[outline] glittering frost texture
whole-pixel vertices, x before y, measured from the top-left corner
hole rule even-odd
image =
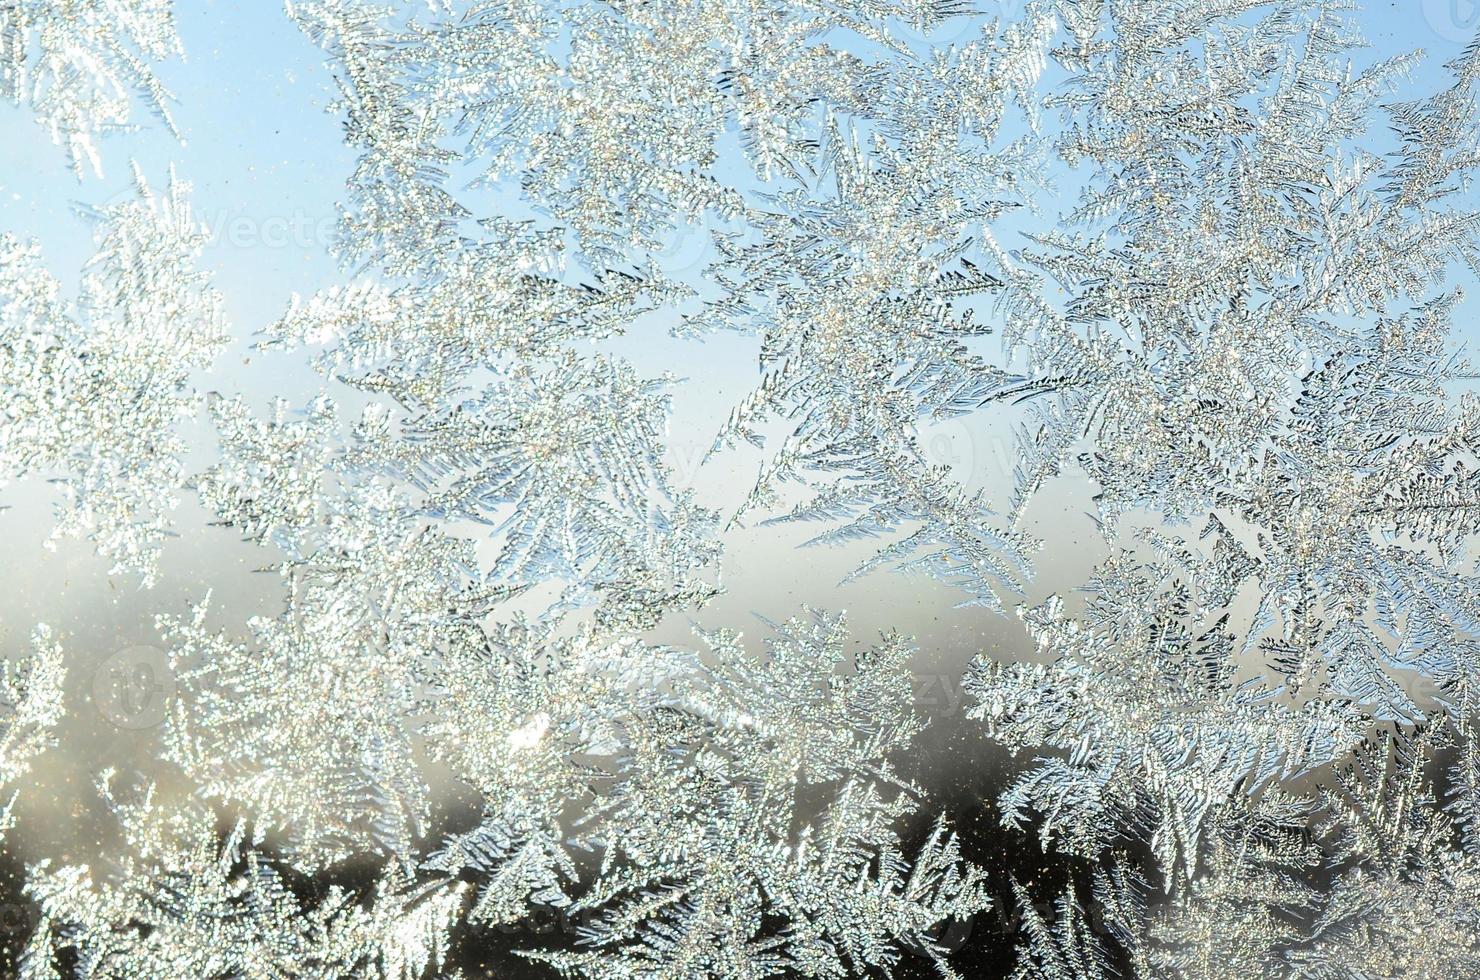
[[[996,20],[957,0],[533,2],[290,0],[281,13],[319,58],[350,163],[330,247],[343,272],[284,303],[273,323],[228,324],[208,234],[179,178],[82,211],[95,247],[74,285],[32,240],[0,236],[0,476],[54,505],[53,547],[81,537],[150,615],[169,707],[136,740],[147,766],[77,763],[70,636],[42,625],[0,677],[0,821],[25,918],[9,971],[21,977],[473,977],[497,970],[588,978],[1009,976],[1020,979],[1480,976],[1480,409],[1459,341],[1480,246],[1473,177],[1480,160],[1480,43],[1438,70],[1419,55],[1363,49],[1365,12],[1344,2],[1060,0],[1006,5]],[[0,90],[46,129],[76,173],[98,172],[142,112],[178,136],[156,66],[182,54],[168,0],[0,2]],[[746,484],[727,500],[675,464],[673,431],[691,367],[735,337],[749,343],[754,371],[702,395],[721,400],[701,465],[742,468]],[[828,544],[849,555],[845,581],[778,610],[778,591],[730,594],[740,536],[791,541],[799,564]],[[227,580],[192,581],[190,607],[153,600],[169,555],[226,536],[268,574],[270,601],[243,613]],[[860,636],[832,598],[893,575],[879,619],[966,616],[973,648],[956,661],[895,631]],[[93,857],[16,842],[61,782],[101,828]],[[925,447],[941,424],[1007,433],[1010,477],[994,482],[942,462]],[[226,351],[310,371],[312,389],[237,390]],[[1008,769],[964,821],[947,803],[994,751]],[[961,711],[920,700],[917,672],[926,657],[948,666]],[[717,617],[721,597],[763,618],[743,633]],[[1089,508],[1096,546],[1055,539]],[[700,257],[675,268],[675,240]]]

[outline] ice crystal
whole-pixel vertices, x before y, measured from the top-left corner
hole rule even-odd
[[[246,827],[239,822],[222,840],[210,811],[189,803],[179,806],[158,802],[151,788],[134,801],[115,800],[104,773],[103,793],[119,820],[124,846],[115,867],[97,873],[85,865],[52,866],[45,861],[33,869],[27,889],[43,916],[21,958],[20,977],[58,977],[57,964],[71,958],[79,975],[106,977],[145,976],[197,980],[202,977],[269,977],[292,973],[326,977],[370,976],[390,980],[413,980],[442,962],[463,895],[463,885],[445,882],[419,887],[389,871],[363,903],[339,888],[330,888],[315,905],[301,902],[281,873],[266,858],[246,849]]]
[[[1451,260],[1474,263],[1477,218],[1461,188],[1474,165],[1474,49],[1454,62],[1455,85],[1434,98],[1392,105],[1387,114],[1399,140],[1392,150],[1372,133],[1381,102],[1412,63],[1404,56],[1355,72],[1346,61],[1359,38],[1337,4],[1237,2],[1138,8],[1087,1],[1061,5],[1070,38],[1054,54],[1069,75],[1066,89],[1052,100],[1063,118],[1057,153],[1084,176],[1083,198],[1058,227],[1035,233],[1023,251],[996,251],[1009,337],[1036,364],[1040,392],[1019,473],[1019,505],[1090,438],[1083,462],[1100,487],[1102,510],[1111,518],[1138,504],[1191,520],[1227,496],[1242,497],[1280,455],[1269,450],[1299,392],[1296,380],[1382,321],[1402,317],[1411,303],[1432,300]],[[1396,418],[1361,419],[1375,440]]]
[[[142,102],[178,137],[169,107],[174,98],[155,75],[149,64],[184,54],[174,28],[174,0],[16,0],[0,7],[0,96],[29,107],[57,145],[64,146],[71,166],[80,179],[85,165],[100,177],[102,166],[96,139],[107,133],[131,127],[136,102]]]
[[[62,494],[54,536],[87,535],[117,571],[135,571],[150,583],[185,474],[177,425],[196,410],[192,373],[208,367],[227,341],[220,297],[195,265],[207,236],[193,221],[186,197],[189,187],[173,179],[163,195],[152,192],[137,173],[138,198],[95,211],[97,250],[85,269],[76,302],[64,301],[60,284],[41,267],[39,247],[8,236],[0,240],[0,358],[4,399],[0,412],[0,467],[11,477],[35,473],[53,476]]]
[[[1068,850],[1095,854],[1141,824],[1166,878],[1195,872],[1201,832],[1208,815],[1234,797],[1293,779],[1341,758],[1360,740],[1362,729],[1353,717],[1323,700],[1291,704],[1280,689],[1259,676],[1237,681],[1233,639],[1226,627],[1214,569],[1188,569],[1174,556],[1147,564],[1124,552],[1100,568],[1085,588],[1091,597],[1083,620],[1068,619],[1058,596],[1023,615],[1047,662],[1006,665],[978,660],[966,677],[966,690],[976,701],[968,713],[985,721],[989,733],[1013,748],[1053,749],[1059,754],[1039,758],[1002,798],[1005,820],[1025,824],[1034,813],[1042,833]]]
[[[28,859],[24,892],[38,920],[15,967],[20,976],[457,976],[455,962],[555,910],[574,931],[510,941],[533,970],[597,978],[903,975],[907,949],[956,975],[940,932],[1010,893],[1021,917],[1016,979],[1473,976],[1480,971],[1480,611],[1473,558],[1480,527],[1480,409],[1451,330],[1477,267],[1480,43],[1464,49],[1437,95],[1406,98],[1415,56],[1368,59],[1347,4],[1306,0],[1036,2],[993,22],[950,0],[664,3],[293,0],[285,13],[323,53],[353,165],[333,247],[346,269],[260,330],[261,357],[307,359],[322,391],[262,404],[253,391],[197,391],[229,337],[182,183],[95,211],[96,250],[71,301],[31,243],[0,238],[0,472],[58,486],[56,534],[85,536],[100,554],[152,585],[175,503],[186,493],[260,561],[281,601],[245,621],[204,584],[192,610],[156,616],[174,688],[167,720],[145,739],[159,772],[100,778],[99,860]],[[858,644],[842,616],[809,610],[752,641],[710,620],[735,522],[807,522],[865,571],[923,572],[984,611],[1034,587],[1028,510],[1054,502],[1049,483],[1075,471],[1088,479],[1109,556],[1018,608],[1033,651],[1014,660],[995,642],[968,667],[959,731],[1012,750],[1014,767],[996,804],[1009,833],[1031,832],[1061,876],[1040,882],[971,861],[910,752],[928,722],[915,705],[916,649],[897,632]],[[151,62],[178,51],[166,2],[0,5],[0,87],[29,106],[80,169],[141,101],[170,121]],[[727,515],[670,469],[674,373],[638,368],[633,343],[658,327],[690,347],[727,330],[753,341],[759,378],[715,418],[714,455],[754,448],[761,472]],[[0,782],[15,790],[66,725],[63,643],[39,629],[31,657],[0,676]],[[930,461],[921,438],[936,422],[1019,424],[1011,489]],[[182,424],[200,410],[217,455],[187,453]],[[662,252],[692,234],[704,239],[696,266],[674,271]]]
[[[408,419],[402,427],[403,444],[377,454],[428,494],[422,510],[429,516],[442,521],[470,520],[496,527],[503,545],[488,574],[515,587],[561,581],[605,597],[629,613],[649,612],[705,597],[712,591],[696,581],[697,572],[716,557],[714,517],[693,503],[691,495],[672,488],[660,455],[668,405],[660,382],[642,381],[628,365],[598,357],[587,362],[567,354],[545,368],[519,364],[472,399],[438,412]]]
[[[987,330],[965,305],[997,284],[972,262],[974,229],[1021,202],[1030,145],[1001,135],[1014,104],[1028,109],[1054,20],[1043,10],[949,51],[924,54],[890,39],[888,25],[905,23],[925,32],[958,12],[953,4],[880,3],[841,8],[739,3],[665,6],[579,4],[562,12],[478,2],[424,24],[338,0],[293,5],[294,16],[337,61],[352,143],[362,152],[340,238],[346,256],[377,261],[391,276],[422,276],[435,285],[394,297],[356,293],[379,323],[343,327],[373,360],[388,353],[388,328],[414,297],[444,307],[500,298],[576,328],[589,319],[548,285],[505,268],[468,283],[469,264],[524,246],[504,221],[493,220],[497,245],[469,239],[477,212],[449,188],[456,169],[496,187],[512,183],[575,241],[577,261],[617,300],[646,293],[648,303],[682,301],[689,287],[668,282],[642,258],[707,214],[733,227],[714,271],[726,294],[675,324],[682,333],[744,329],[762,335],[762,386],[738,406],[718,441],[760,440],[754,426],[765,418],[789,418],[791,430],[745,506],[770,508],[780,484],[808,474],[834,481],[792,519],[852,519],[818,541],[889,535],[919,524],[862,570],[896,561],[960,586],[974,603],[999,608],[998,591],[1020,582],[1022,541],[995,523],[983,496],[955,486],[925,459],[917,440],[921,420],[967,412],[1007,378],[971,347]],[[750,175],[732,175],[717,166],[724,127],[737,126]],[[510,331],[482,324],[486,310],[455,341],[473,358]],[[885,48],[890,57],[875,65],[849,46],[815,38],[844,29]],[[433,368],[418,360],[391,370],[416,374],[415,386],[440,385],[444,351]],[[296,336],[325,336],[335,329],[326,318],[292,327]],[[607,301],[591,326],[609,328],[620,308]],[[550,328],[522,332],[521,350]]]
[[[425,709],[438,656],[445,649],[478,640],[478,623],[495,601],[511,593],[480,575],[472,543],[428,524],[401,489],[335,468],[343,459],[337,408],[321,397],[296,419],[279,403],[270,422],[255,419],[240,400],[215,400],[211,411],[227,453],[197,480],[202,499],[250,538],[274,543],[285,556],[278,566],[289,588],[282,613],[252,620],[250,642],[208,629],[204,602],[189,618],[165,618],[161,624],[186,695],[170,729],[170,754],[212,796],[250,804],[260,823],[287,831],[296,859],[315,867],[372,846],[408,859],[411,842],[426,816],[425,784],[414,757],[412,720]],[[375,428],[374,412],[358,433]]]
[[[1207,869],[1171,907],[1146,913],[1144,934],[1122,931],[1148,975],[1204,979],[1239,974],[1299,977],[1416,975],[1455,978],[1472,975],[1477,966],[1475,902],[1477,867],[1473,858],[1452,849],[1452,825],[1431,806],[1422,770],[1426,746],[1383,745],[1359,751],[1317,801],[1268,801],[1236,821],[1224,820],[1210,852]]]
[[[781,975],[845,976],[893,965],[902,941],[924,950],[946,967],[928,932],[950,919],[970,917],[988,904],[980,871],[962,863],[956,839],[939,823],[911,863],[902,855],[896,822],[916,805],[893,771],[890,754],[907,745],[918,725],[905,697],[902,661],[913,651],[896,636],[847,664],[842,648],[847,635],[841,619],[821,617],[784,623],[760,662],[747,657],[732,634],[708,636],[715,676],[677,687],[677,708],[628,727],[611,788],[578,823],[577,834],[603,847],[603,877],[570,904],[571,911],[595,913],[581,935],[590,952],[534,954],[570,974],[597,977]],[[802,791],[835,786],[817,814],[802,807]]]
[[[745,509],[774,507],[783,483],[808,477],[809,496],[782,519],[846,522],[816,537],[813,544],[913,532],[890,543],[859,571],[896,562],[906,570],[923,571],[966,591],[966,602],[1000,610],[999,591],[1015,591],[1025,572],[1021,557],[1027,543],[999,524],[983,495],[955,484],[944,469],[926,462],[918,441],[921,421],[962,415],[1016,380],[983,357],[972,341],[991,330],[975,316],[970,301],[1001,286],[980,268],[983,256],[977,239],[993,219],[1024,202],[1024,172],[1033,166],[1031,141],[1008,141],[1002,132],[1012,105],[1030,89],[1042,67],[1054,19],[1032,7],[1023,22],[928,58],[900,57],[878,68],[867,106],[834,105],[808,143],[790,148],[785,179],[745,216],[750,241],[724,242],[715,273],[725,294],[685,323],[685,330],[748,329],[761,335],[761,384],[737,405],[720,437],[720,446],[741,438],[761,445],[760,422],[776,416],[786,420],[785,438],[746,502]]]
[[[1022,930],[1026,937],[1026,945],[1012,974],[1012,980],[1109,980],[1117,975],[1106,943],[1086,920],[1085,912],[1071,888],[1055,902],[1056,919],[1051,923],[1044,918],[1021,885],[1013,881],[1013,892],[1024,919]]]
[[[66,669],[62,650],[49,627],[38,626],[32,636],[30,655],[19,662],[6,661],[0,674],[0,703],[4,704],[3,739],[0,743],[0,788],[13,786],[30,768],[34,759],[52,743],[55,728],[64,715],[63,690]]]

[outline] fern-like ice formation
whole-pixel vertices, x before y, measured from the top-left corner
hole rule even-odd
[[[227,342],[221,299],[196,264],[207,237],[191,216],[186,186],[172,178],[164,194],[155,193],[137,173],[138,197],[94,212],[96,251],[86,266],[75,302],[64,300],[61,285],[42,267],[39,246],[7,236],[0,240],[0,381],[0,465],[7,476],[50,474],[62,490],[54,536],[88,536],[117,571],[137,572],[148,585],[155,573],[159,550],[186,477],[179,424],[197,410],[193,375],[209,366]]]
[[[157,773],[92,773],[112,835],[96,862],[54,855],[28,861],[24,894],[37,922],[15,964],[20,976],[458,976],[500,937],[554,911],[573,932],[521,932],[514,952],[542,975],[639,978],[904,975],[906,950],[957,976],[942,929],[990,913],[1021,923],[1014,978],[1472,976],[1480,969],[1480,746],[1477,711],[1480,408],[1453,334],[1476,263],[1479,44],[1464,50],[1438,94],[1405,98],[1416,56],[1368,59],[1349,5],[1315,0],[1053,0],[992,21],[951,0],[678,3],[292,0],[285,13],[323,53],[354,164],[333,245],[346,271],[258,332],[263,356],[307,359],[323,391],[261,405],[253,392],[205,392],[201,376],[229,341],[182,183],[95,211],[96,252],[71,300],[28,242],[0,239],[0,470],[57,485],[57,534],[83,535],[118,570],[154,585],[177,499],[187,493],[277,575],[281,604],[244,622],[204,584],[192,609],[156,617],[176,696],[151,748]],[[909,755],[930,718],[913,703],[916,649],[900,634],[855,642],[843,616],[808,609],[756,643],[708,621],[735,519],[816,524],[812,542],[858,549],[856,572],[925,572],[921,597],[979,608],[983,632],[1006,629],[1005,601],[1032,586],[1027,516],[1072,472],[1090,483],[1109,556],[1017,610],[1034,648],[1022,661],[981,654],[966,668],[964,736],[1008,747],[1017,763],[995,809],[1068,872],[1045,884],[967,858],[984,843],[959,837]],[[20,3],[0,9],[5,94],[27,103],[80,167],[140,99],[169,118],[148,61],[176,51],[168,3]],[[719,425],[714,454],[758,447],[761,471],[736,513],[724,514],[672,472],[667,455],[676,373],[639,371],[623,344],[658,325],[692,346],[722,330],[754,339],[759,377]],[[64,644],[38,630],[31,659],[4,672],[0,781],[16,788],[68,734]],[[926,458],[923,434],[944,419],[1018,422],[1013,487],[968,479]],[[704,237],[700,266],[673,272],[661,253],[691,234]],[[202,464],[181,433],[193,417],[215,434],[216,455]],[[687,617],[694,643],[654,637]]]
[[[178,137],[170,109],[173,96],[154,74],[151,64],[184,54],[175,30],[173,0],[13,0],[0,9],[0,96],[30,109],[55,144],[63,147],[74,173],[81,179],[85,168],[100,176],[102,165],[97,138],[130,127],[141,103]]]
[[[444,961],[464,886],[449,882],[419,888],[391,871],[375,886],[368,907],[339,888],[331,888],[316,905],[302,902],[279,871],[253,851],[244,850],[246,828],[240,822],[221,840],[213,814],[197,805],[167,806],[157,802],[152,787],[139,792],[137,800],[117,800],[111,787],[112,773],[102,773],[101,792],[119,821],[123,845],[115,867],[95,872],[85,865],[52,866],[45,861],[33,869],[26,889],[39,908],[40,920],[19,960],[19,977],[59,977],[53,965],[59,952],[69,952],[81,975],[105,977],[145,976],[196,980],[200,977],[310,975],[326,977],[374,976],[398,978],[419,977]]]
[[[4,734],[0,746],[0,789],[17,786],[17,781],[29,771],[34,761],[54,740],[56,727],[64,716],[63,691],[66,669],[63,652],[49,627],[38,626],[31,637],[31,655],[18,662],[7,661],[0,672],[0,704],[4,705]],[[9,806],[6,807],[7,818],[0,822],[8,824]]]
[[[1005,820],[1037,822],[1052,845],[1114,866],[1086,898],[1108,927],[1089,935],[1075,894],[1052,925],[1031,912],[1023,976],[1092,978],[1127,966],[1136,976],[1463,976],[1473,972],[1477,922],[1436,893],[1468,894],[1472,859],[1475,651],[1476,405],[1450,336],[1456,267],[1474,270],[1477,220],[1467,185],[1475,164],[1476,46],[1449,65],[1455,83],[1432,98],[1383,104],[1412,63],[1399,57],[1356,72],[1347,59],[1360,38],[1341,4],[1238,3],[1149,8],[1073,1],[1061,7],[1069,40],[1055,51],[1069,81],[1054,101],[1063,117],[1058,156],[1087,176],[1080,205],[1022,250],[998,250],[1008,337],[1035,365],[1016,496],[1019,513],[1054,475],[1077,463],[1094,483],[1104,528],[1112,535],[1149,515],[1165,525],[1098,569],[1076,614],[1059,597],[1024,614],[1046,664],[974,664],[975,715],[1010,746],[1042,753],[1001,799]],[[1399,779],[1369,772],[1442,743],[1457,761],[1447,768],[1452,824],[1412,758]],[[1149,898],[1127,843],[1145,849],[1167,895],[1161,908]],[[1378,731],[1391,740],[1382,751],[1357,748]],[[1395,141],[1375,129],[1384,114]]]
[[[964,588],[969,603],[999,608],[998,592],[1019,587],[1028,543],[996,521],[981,492],[955,485],[925,458],[917,439],[922,421],[960,415],[1012,380],[973,345],[987,330],[969,303],[998,284],[980,271],[979,228],[1024,201],[1035,140],[1004,134],[1014,109],[1033,115],[1032,85],[1043,67],[1053,18],[1039,7],[1019,25],[978,24],[980,37],[951,50],[916,51],[889,37],[899,24],[927,33],[962,12],[953,4],[881,3],[842,8],[767,4],[574,6],[565,10],[472,3],[424,24],[345,0],[292,4],[293,16],[334,57],[352,142],[362,153],[339,229],[346,256],[378,262],[389,275],[432,282],[391,302],[446,323],[417,299],[464,308],[474,296],[557,315],[576,336],[615,330],[641,306],[664,304],[680,334],[743,329],[762,338],[761,383],[736,408],[717,442],[763,441],[757,425],[782,420],[786,433],[744,509],[772,509],[785,484],[810,475],[816,492],[788,518],[844,522],[816,540],[895,537],[864,569],[897,562]],[[712,272],[721,294],[706,301],[653,266],[650,254],[709,218],[725,224]],[[568,241],[572,259],[606,300],[569,321],[560,291],[522,285],[509,296],[495,287]],[[299,336],[348,335],[345,356],[372,364],[391,353],[391,309],[367,309],[377,322],[350,324],[326,296],[303,311],[326,313],[318,322],[294,322]],[[461,175],[489,188],[514,188],[555,222],[527,232],[459,200],[453,188]],[[497,337],[476,313],[457,318],[471,360]],[[735,177],[718,167],[726,131],[736,129],[747,169]],[[849,31],[888,53],[881,61],[820,37]],[[391,368],[440,387],[440,370],[418,359]],[[517,331],[522,352],[551,328]],[[351,302],[383,302],[366,286]],[[505,267],[486,273],[485,258]]]

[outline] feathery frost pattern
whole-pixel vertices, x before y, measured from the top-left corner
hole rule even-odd
[[[176,427],[196,410],[197,396],[191,385],[193,373],[208,368],[227,341],[220,297],[195,265],[207,236],[193,220],[186,196],[189,187],[173,179],[163,196],[150,190],[138,174],[138,200],[111,205],[94,213],[96,252],[85,268],[75,302],[63,300],[61,285],[42,267],[39,247],[8,236],[0,239],[0,368],[5,402],[0,411],[0,464],[8,477],[53,473],[63,489],[54,536],[88,536],[118,571],[138,572],[146,584],[152,581],[162,540],[170,533],[170,518],[187,475],[181,458],[187,449]]]
[[[352,158],[331,246],[343,273],[284,302],[270,323],[233,324],[202,260],[209,240],[181,179],[84,213],[95,245],[74,286],[23,236],[0,236],[0,479],[55,506],[50,542],[82,537],[149,614],[171,689],[160,723],[138,739],[148,770],[77,761],[80,659],[68,630],[43,627],[0,675],[0,827],[29,919],[7,966],[20,977],[470,978],[501,969],[579,978],[1012,976],[1015,980],[1475,977],[1480,971],[1480,404],[1463,354],[1468,285],[1480,271],[1480,40],[1461,51],[1435,92],[1416,83],[1425,56],[1365,50],[1361,8],[1338,0],[1041,0],[991,18],[955,0],[595,2],[288,0],[280,14],[305,36]],[[151,111],[175,131],[156,63],[183,53],[164,0],[0,1],[0,90],[42,125],[78,174],[102,169],[98,140]],[[852,562],[832,601],[754,610],[765,626],[742,633],[716,614],[741,523],[752,536],[801,522]],[[705,344],[749,342],[754,368],[715,417],[705,465],[756,466],[728,503],[673,467],[675,404]],[[840,597],[891,574],[913,591],[885,617],[957,607],[981,635],[965,665],[893,631],[856,639]],[[231,580],[193,582],[189,607],[156,599],[175,553],[226,537],[255,558],[273,600],[240,616]],[[53,764],[100,825],[95,860],[22,842]],[[1012,756],[986,826],[943,805],[940,743],[970,765],[992,746]],[[926,452],[928,433],[946,423],[1012,433],[1010,479],[961,473]],[[312,367],[312,391],[233,390],[211,367],[248,338],[252,357]],[[966,710],[939,716],[916,696],[927,657],[959,672]],[[1100,537],[1063,570],[1052,512],[1086,508]],[[1041,849],[1042,881],[1015,870],[1022,848]],[[652,368],[649,350],[677,348],[685,361]],[[676,241],[699,246],[688,268],[670,262]]]
[[[157,78],[150,64],[185,54],[174,27],[174,0],[12,0],[0,8],[0,95],[31,110],[56,144],[64,148],[69,164],[79,179],[87,170],[100,177],[103,171],[98,138],[133,126],[139,106],[153,113],[174,136],[180,136],[169,109],[174,97]]]

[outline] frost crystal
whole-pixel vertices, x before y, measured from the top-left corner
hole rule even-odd
[[[977,661],[964,683],[976,703],[968,713],[985,721],[989,733],[1010,746],[1053,749],[1065,755],[1040,758],[1002,798],[1005,819],[1025,824],[1036,813],[1044,837],[1060,837],[1059,847],[1094,855],[1138,823],[1145,826],[1152,850],[1166,878],[1195,873],[1201,834],[1210,812],[1234,797],[1301,776],[1341,758],[1361,740],[1361,725],[1326,701],[1291,704],[1260,677],[1236,682],[1232,638],[1221,615],[1216,569],[1187,569],[1174,560],[1142,564],[1124,553],[1110,560],[1085,587],[1092,597],[1084,621],[1068,620],[1058,597],[1024,614],[1028,628],[1050,662],[1007,665]]]
[[[159,549],[185,477],[182,458],[186,448],[175,427],[195,410],[192,372],[208,367],[227,342],[220,298],[195,263],[207,237],[193,222],[184,185],[172,179],[164,196],[153,193],[136,173],[139,198],[95,211],[97,250],[85,269],[76,302],[63,300],[60,284],[41,267],[39,248],[7,236],[0,239],[0,415],[0,467],[6,475],[53,474],[62,492],[55,535],[88,535],[99,553],[115,562],[114,571],[133,571],[152,582]]]
[[[0,675],[0,704],[4,704],[3,739],[0,743],[0,788],[11,786],[30,769],[33,759],[53,742],[55,728],[64,715],[63,694],[65,667],[63,652],[49,628],[38,625],[31,640],[31,655],[19,663],[6,662]]]
[[[173,22],[173,0],[13,0],[0,7],[0,96],[29,107],[57,145],[64,146],[73,171],[82,178],[85,163],[98,177],[103,170],[95,138],[106,133],[130,127],[136,101],[144,103],[174,135],[179,136],[168,107],[173,97],[155,76],[149,63],[184,56]]]
[[[239,822],[222,842],[211,814],[196,806],[169,807],[156,801],[152,788],[132,803],[114,799],[104,773],[103,793],[119,819],[125,848],[116,866],[99,878],[85,865],[54,867],[45,862],[33,869],[27,891],[40,907],[41,922],[21,957],[21,977],[54,977],[65,950],[87,976],[187,978],[300,974],[327,977],[374,976],[400,980],[422,976],[444,959],[464,888],[456,883],[417,887],[390,871],[374,888],[367,907],[335,887],[316,904],[303,904],[277,869],[255,852],[243,851],[245,827]]]
[[[74,644],[39,628],[31,655],[0,674],[0,782],[23,802],[0,813],[34,926],[12,966],[19,977],[456,977],[512,952],[536,975],[632,978],[910,976],[911,963],[1023,980],[1448,977],[1480,975],[1480,474],[1480,405],[1458,342],[1477,265],[1480,41],[1449,63],[1447,88],[1410,98],[1416,56],[1369,57],[1352,6],[1335,0],[1043,0],[991,22],[954,0],[718,0],[702,3],[292,0],[284,13],[317,48],[353,162],[333,244],[344,273],[278,305],[252,356],[315,369],[310,391],[206,390],[199,379],[231,341],[182,183],[93,211],[97,248],[71,297],[20,237],[0,238],[0,475],[56,485],[56,527],[152,586],[177,503],[188,495],[257,562],[278,601],[239,616],[234,579],[194,584],[192,609],[149,604],[172,683],[165,721],[137,739],[148,772],[90,771],[51,781],[100,787],[96,859],[24,837],[25,778],[52,762],[95,771],[65,689]],[[927,575],[885,618],[954,602],[984,635],[964,675],[965,717],[923,709],[915,671],[956,667],[894,631],[857,643],[844,616],[808,608],[755,640],[716,620],[735,527],[806,521],[854,570]],[[0,3],[0,86],[46,125],[79,170],[141,101],[170,121],[151,63],[179,51],[166,2]],[[752,345],[755,373],[708,422],[713,458],[760,466],[726,511],[670,465],[684,364],[652,365],[652,353],[729,332]],[[942,422],[1014,430],[1010,487],[933,460],[924,439]],[[940,745],[1010,750],[994,821],[952,819],[936,796],[984,773],[939,770]],[[1032,540],[1027,526],[1089,486],[1101,541]],[[959,957],[944,933],[988,914],[1019,923],[1016,936],[977,928]],[[978,955],[997,942],[1015,958],[984,968]]]

